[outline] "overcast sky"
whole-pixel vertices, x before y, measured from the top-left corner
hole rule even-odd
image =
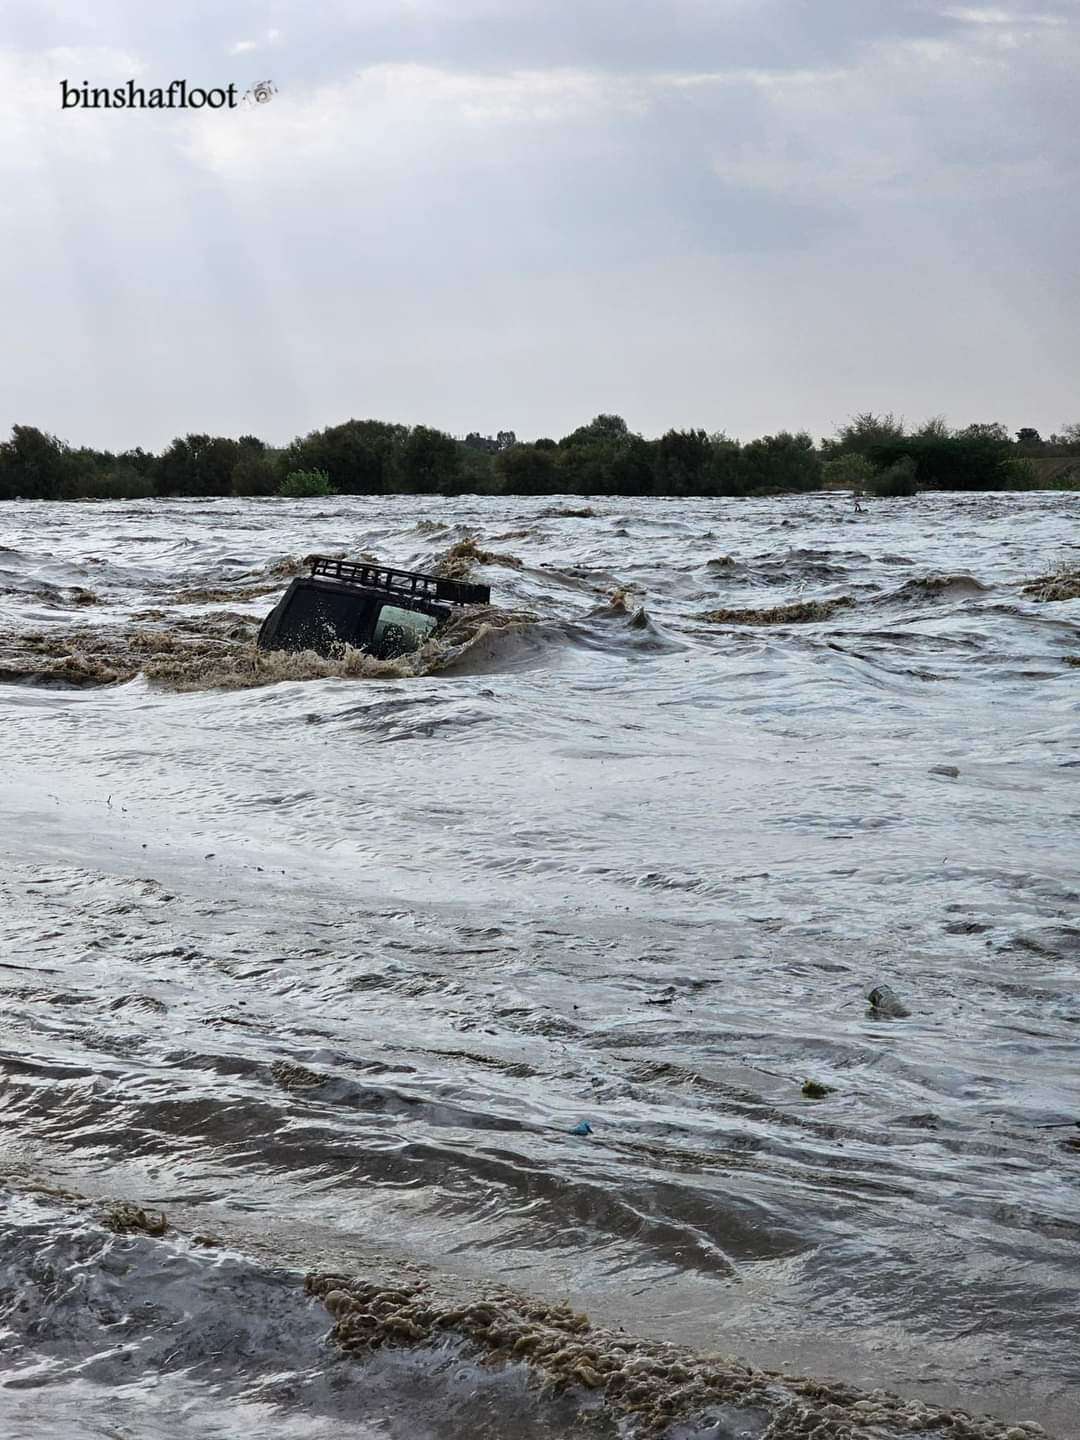
[[[461,436],[473,429],[559,436],[600,411],[617,411],[645,435],[689,424],[744,437],[790,427],[824,435],[862,409],[1036,426],[1045,434],[1080,416],[1080,8],[1076,0],[990,5],[921,0],[214,0],[4,0],[0,10],[0,425],[34,423],[75,443],[159,448],[178,432],[256,433],[273,442],[353,416],[435,424]],[[132,78],[144,86],[275,83],[271,102],[211,113],[60,112],[60,80],[110,87]]]

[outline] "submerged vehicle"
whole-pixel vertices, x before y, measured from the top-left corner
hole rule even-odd
[[[490,587],[375,564],[311,555],[311,574],[293,579],[284,594],[262,624],[256,641],[262,649],[294,651],[311,650],[330,659],[349,646],[380,658],[393,658],[416,650],[453,616],[456,606],[490,603]]]

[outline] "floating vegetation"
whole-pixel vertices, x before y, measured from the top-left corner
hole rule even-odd
[[[523,562],[517,557],[481,549],[474,538],[468,536],[450,547],[446,553],[435,563],[435,573],[442,578],[463,580],[471,576],[474,565],[500,565],[512,568],[521,568]]]
[[[806,1079],[801,1088],[801,1093],[805,1098],[815,1100],[823,1099],[835,1092],[836,1088],[812,1079]]]
[[[828,619],[838,611],[855,605],[854,598],[844,596],[829,600],[796,602],[769,608],[755,609],[716,609],[701,616],[706,623],[745,625],[775,625],[813,623]]]
[[[170,1228],[165,1213],[149,1211],[128,1202],[112,1202],[107,1206],[102,1218],[102,1223],[107,1229],[119,1234],[141,1233],[154,1237],[164,1236]]]
[[[251,619],[235,612],[217,611],[195,619],[177,620],[167,628],[151,628],[143,624],[84,627],[73,629],[0,633],[3,659],[0,663],[0,680],[76,688],[113,685],[129,681],[154,662],[174,663],[181,657],[190,665],[200,665],[241,648],[237,643],[254,635]]]
[[[271,1074],[276,1083],[287,1091],[295,1091],[320,1087],[326,1083],[326,1076],[313,1071],[302,1065],[284,1060],[275,1060],[270,1067]]]
[[[1066,566],[1053,573],[1034,579],[1023,587],[1022,593],[1039,602],[1060,602],[1080,598],[1080,566]]]
[[[453,1303],[425,1280],[370,1281],[335,1273],[309,1273],[304,1280],[307,1293],[320,1299],[334,1321],[329,1339],[357,1360],[383,1348],[433,1346],[452,1338],[480,1353],[481,1364],[527,1365],[534,1383],[544,1392],[580,1397],[581,1419],[631,1425],[637,1435],[663,1435],[675,1425],[713,1412],[718,1405],[731,1406],[737,1433],[745,1422],[756,1433],[767,1426],[768,1440],[793,1440],[797,1437],[907,1436],[914,1432],[939,1431],[978,1440],[996,1440],[1008,1430],[1000,1421],[953,1411],[879,1390],[868,1393],[842,1383],[769,1372],[729,1356],[703,1356],[674,1344],[640,1339],[594,1326],[588,1316],[567,1306],[531,1299],[500,1288],[465,1303]],[[1024,1440],[1043,1433],[1030,1424],[1021,1431]]]
[[[190,587],[176,592],[171,598],[171,603],[179,605],[202,605],[240,603],[250,600],[259,599],[280,589],[279,580],[223,586]]]

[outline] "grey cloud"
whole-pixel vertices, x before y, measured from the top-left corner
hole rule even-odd
[[[908,0],[696,0],[464,0],[372,0],[359,6],[352,0],[334,0],[313,8],[307,0],[244,1],[225,7],[203,0],[168,8],[111,0],[88,7],[79,0],[12,0],[3,29],[11,43],[41,49],[105,45],[139,52],[164,73],[222,72],[251,64],[257,52],[232,55],[236,43],[277,28],[283,39],[273,59],[296,84],[303,85],[375,64],[405,62],[484,69],[567,66],[620,71],[718,69],[744,67],[799,68],[848,62],[867,42],[942,38],[963,29],[962,8]],[[1048,0],[1039,13],[1064,12],[1059,0]]]
[[[434,422],[458,431],[510,424],[522,434],[560,432],[600,409],[618,409],[645,430],[695,422],[744,434],[801,423],[820,433],[856,409],[876,407],[1056,427],[1075,409],[1077,296],[1073,279],[1080,218],[1075,145],[1080,26],[1068,6],[942,5],[875,0],[534,4],[529,0],[419,0],[414,4],[197,4],[180,11],[119,0],[94,6],[9,1],[2,18],[0,191],[9,206],[0,234],[0,303],[15,344],[3,352],[4,424],[23,419],[96,444],[161,444],[183,429],[253,430],[274,439],[355,413]],[[134,63],[145,78],[276,79],[281,94],[261,111],[202,117],[57,114],[55,82],[73,64],[102,84]],[[274,50],[228,52],[273,28],[282,33]]]

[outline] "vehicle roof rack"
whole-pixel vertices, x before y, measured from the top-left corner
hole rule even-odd
[[[330,557],[313,555],[309,557],[312,576],[319,576],[386,592],[390,594],[418,600],[437,601],[461,605],[490,603],[490,586],[453,580],[418,572],[412,572],[365,562],[356,562]]]

